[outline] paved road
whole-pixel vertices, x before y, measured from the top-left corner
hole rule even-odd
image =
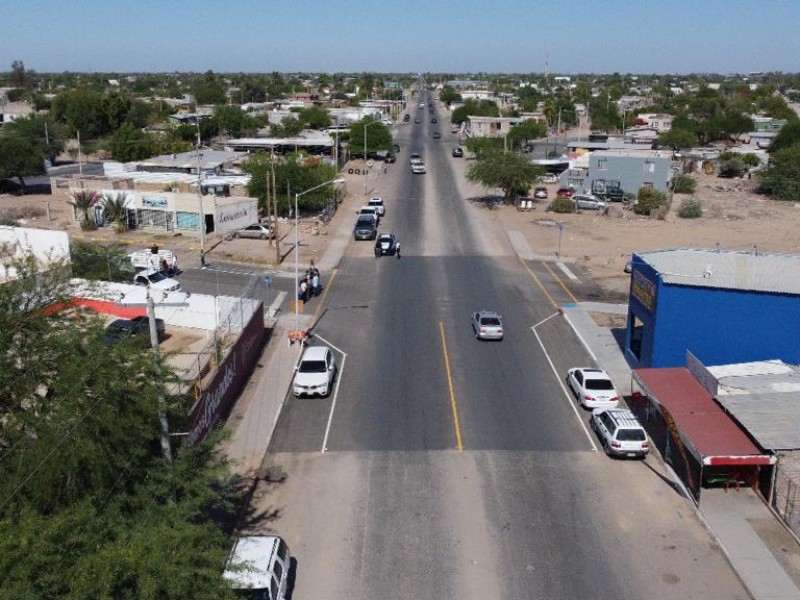
[[[585,279],[570,292],[556,272],[538,262],[521,263],[489,215],[464,201],[470,194],[461,174],[466,164],[450,157],[451,140],[447,123],[431,124],[429,113],[410,104],[423,123],[398,128],[401,155],[379,191],[389,203],[381,228],[399,235],[404,257],[374,259],[371,243],[351,243],[328,299],[328,309],[315,330],[319,339],[346,353],[338,393],[328,399],[290,399],[284,407],[266,462],[287,472],[286,481],[270,487],[259,501],[265,528],[278,531],[287,538],[297,559],[295,598],[343,598],[701,598],[705,597],[746,598],[744,591],[693,514],[649,463],[610,461],[597,451],[584,426],[587,415],[577,410],[560,383],[566,367],[591,363],[554,308],[575,293],[592,293]],[[491,308],[503,313],[508,334],[502,344],[475,341],[468,322],[471,310]],[[422,152],[429,174],[412,176],[406,160],[412,151]],[[431,139],[436,127],[443,134],[441,142]]]

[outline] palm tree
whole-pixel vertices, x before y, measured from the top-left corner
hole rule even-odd
[[[126,207],[125,209],[126,194],[123,192],[119,193],[104,196],[104,209],[107,220],[115,225],[115,229],[119,234],[127,229],[127,225],[124,219]]]
[[[83,219],[80,226],[84,229],[90,229],[94,228],[95,224],[89,214],[89,210],[99,201],[99,197],[97,193],[93,191],[82,190],[71,194],[71,199],[67,202],[76,209],[81,211],[83,215]]]

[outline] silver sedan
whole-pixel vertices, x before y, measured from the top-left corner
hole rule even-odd
[[[603,213],[609,212],[609,204],[596,196],[589,194],[576,194],[572,196],[572,200],[580,211],[580,209],[587,210],[597,210]]]
[[[253,224],[233,232],[233,238],[270,239],[273,234],[269,227],[259,224]]]
[[[504,332],[502,318],[497,312],[485,310],[476,312],[472,314],[472,326],[476,339],[489,340],[503,340]]]

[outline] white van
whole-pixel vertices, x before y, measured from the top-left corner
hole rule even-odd
[[[243,597],[252,600],[285,600],[291,559],[287,545],[282,538],[275,536],[247,536],[237,539],[232,549],[223,577],[229,581],[233,590]]]

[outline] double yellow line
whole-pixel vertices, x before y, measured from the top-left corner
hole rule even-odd
[[[453,415],[454,424],[457,447],[458,451],[463,451],[463,446],[458,415],[458,409],[454,389],[447,348],[446,338],[443,323],[439,322],[440,333],[445,367],[449,391],[451,408]]]

